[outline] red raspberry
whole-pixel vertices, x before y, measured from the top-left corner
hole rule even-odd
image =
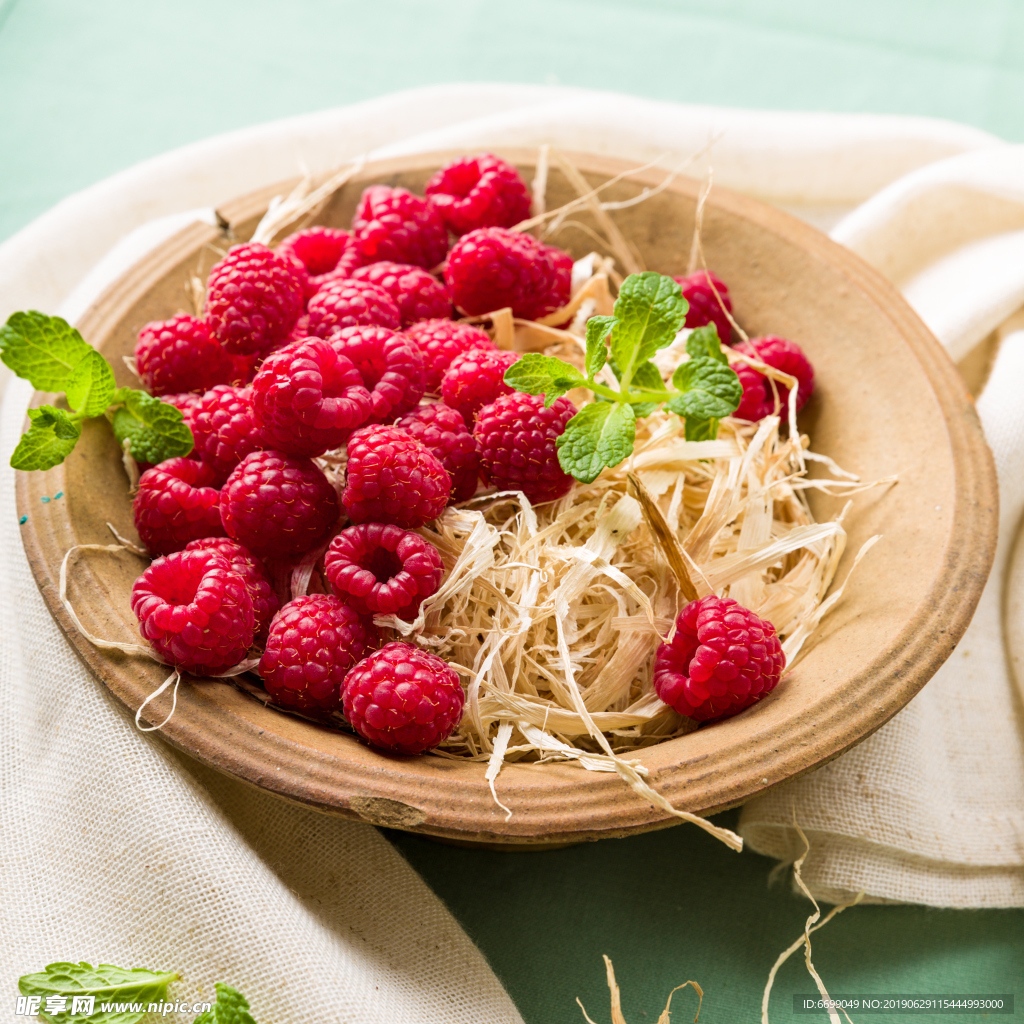
[[[234,354],[253,354],[263,352],[286,338],[302,311],[304,296],[303,281],[289,259],[279,256],[263,244],[248,243],[235,246],[211,269],[207,287],[206,314],[215,335],[225,349]]]
[[[455,357],[442,377],[441,393],[446,404],[461,413],[466,424],[470,425],[481,408],[491,403],[501,395],[509,394],[514,390],[504,382],[504,376],[509,366],[520,358],[519,353],[493,348],[486,349],[471,349]]]
[[[267,446],[296,455],[316,456],[344,444],[352,430],[366,421],[371,413],[371,398],[355,365],[329,342],[318,338],[308,338],[289,345],[268,357],[262,364],[253,384],[253,412],[260,434]]]
[[[474,495],[477,488],[479,472],[479,454],[474,437],[470,434],[460,413],[442,403],[433,403],[419,406],[397,422],[396,426],[424,444],[437,458],[448,473],[452,482],[451,503],[466,501]]]
[[[252,403],[253,391],[251,387],[234,387],[227,385],[218,385],[201,396],[192,415],[192,430],[195,441],[194,454],[213,469],[218,479],[223,481],[242,458],[264,446],[254,421]]]
[[[308,322],[306,330],[309,335],[326,338],[339,329],[359,325],[377,325],[397,330],[401,319],[398,305],[383,288],[369,282],[344,278],[330,281],[310,299],[308,306]]]
[[[226,537],[211,537],[190,541],[184,551],[202,550],[222,555],[241,576],[248,590],[252,601],[254,620],[254,641],[258,643],[265,641],[272,618],[279,608],[280,604],[265,566],[246,547]]]
[[[324,559],[325,573],[332,590],[362,614],[393,614],[405,620],[415,619],[423,600],[437,592],[444,574],[443,562],[436,548],[419,535],[389,524],[365,523],[344,529],[332,539]]]
[[[491,312],[504,307],[511,307],[514,316],[534,320],[552,312],[569,301],[573,261],[569,254],[553,246],[545,245],[530,235],[497,227],[474,230],[463,236],[451,249],[444,274],[454,305],[467,314],[476,315]]]
[[[689,305],[684,325],[687,328],[694,328],[711,324],[715,325],[718,335],[723,344],[730,344],[732,325],[725,311],[732,312],[732,305],[727,286],[716,276],[705,271],[699,271],[687,276],[678,276],[673,279],[681,285],[683,295]],[[722,302],[715,295],[716,289]]]
[[[502,396],[483,408],[478,415],[474,430],[480,453],[480,470],[482,478],[500,490],[521,490],[533,504],[555,500],[568,492],[573,484],[573,478],[564,472],[559,463],[556,441],[577,411],[572,402],[563,397],[558,397],[550,408],[544,409],[544,395],[531,396],[516,391]]]
[[[355,610],[335,596],[318,594],[299,597],[287,603],[273,620],[259,669],[265,688],[277,704],[290,709],[317,712],[329,712],[341,709],[341,688],[351,668],[378,643],[378,633]]]
[[[177,552],[155,560],[134,582],[130,605],[140,624],[140,631],[162,657],[178,669],[198,673],[223,671],[241,661],[252,643],[254,627],[252,600],[243,578],[222,555],[206,550]]]
[[[777,336],[765,336],[737,345],[735,350],[754,356],[770,366],[796,377],[798,382],[798,388],[796,408],[799,413],[803,409],[814,390],[814,375],[813,368],[800,347],[796,343]],[[739,376],[743,387],[743,396],[734,416],[741,419],[755,421],[775,412],[775,399],[770,381],[743,362],[732,366]],[[787,416],[789,389],[776,382],[782,417]]]
[[[405,328],[403,333],[415,342],[424,358],[424,389],[426,393],[439,394],[442,376],[456,356],[471,349],[493,349],[494,345],[486,332],[478,327],[446,319],[431,319],[417,322]]]
[[[403,335],[381,327],[371,326],[358,326],[343,329],[333,334],[328,342],[336,352],[350,360],[361,375],[363,384],[369,390],[370,408],[368,422],[390,421],[415,407],[423,395],[423,360],[416,345]]]
[[[153,555],[162,555],[181,550],[189,541],[199,538],[223,535],[219,509],[220,494],[214,486],[215,474],[213,469],[201,462],[188,458],[171,458],[147,470],[142,474],[133,503],[134,524],[144,545]]]
[[[734,714],[758,701],[777,685],[785,665],[785,657],[773,625],[731,599],[710,595],[687,604],[677,616],[675,634],[670,642],[659,645],[654,663],[654,687],[659,697],[681,714],[699,721],[706,721]]]
[[[357,207],[352,226],[361,248],[366,263],[387,260],[432,269],[444,261],[448,246],[448,232],[437,210],[424,199],[402,188],[394,188],[383,185],[372,185],[365,189]]]
[[[289,235],[275,248],[278,254],[294,257],[303,265],[308,274],[309,285],[306,290],[307,298],[315,294],[331,276],[348,276],[363,263],[362,253],[354,236],[349,231],[321,226],[314,226]]]
[[[451,489],[450,477],[436,457],[421,443],[402,430],[392,427],[375,425],[361,428],[352,435],[347,445],[348,459],[342,503],[354,523],[370,522],[389,523],[408,529],[418,528],[439,516],[447,504]]]
[[[207,323],[186,314],[180,314],[168,320],[148,323],[140,330],[135,348],[136,369],[145,388],[154,395],[161,396],[171,393],[203,390],[232,379],[233,359],[213,336]]]
[[[515,167],[492,154],[482,154],[477,156],[460,158],[444,166],[432,176],[425,186],[425,193],[453,233],[460,235],[477,228],[496,226],[510,228],[529,217],[531,202],[529,190]]]
[[[387,261],[380,261],[365,266],[353,272],[352,279],[367,281],[380,287],[388,293],[399,308],[402,326],[405,327],[415,322],[440,317],[448,317],[452,311],[451,302],[445,287],[441,282],[421,267]]]
[[[340,514],[337,493],[322,471],[311,460],[272,450],[254,452],[244,458],[230,475],[221,490],[221,517],[226,533],[258,555],[297,555],[308,551],[327,539]]]
[[[344,714],[356,732],[374,746],[390,751],[407,754],[420,754],[438,745],[454,731],[461,717],[464,701],[464,694],[458,676],[452,668],[438,656],[401,642],[391,642],[359,663],[348,673],[343,690]]]

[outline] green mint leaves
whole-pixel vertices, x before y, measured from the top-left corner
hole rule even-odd
[[[31,424],[11,457],[11,466],[23,470],[48,469],[64,461],[81,436],[83,420],[106,414],[110,417],[119,445],[127,441],[132,454],[137,460],[155,463],[191,452],[193,437],[179,410],[141,391],[117,387],[112,367],[65,320],[35,311],[14,313],[0,329],[0,359],[18,376],[28,380],[37,390],[64,394],[71,412],[49,404],[28,412]]]
[[[694,329],[687,340],[687,359],[676,369],[669,387],[650,358],[673,341],[684,324],[688,306],[679,286],[671,277],[649,272],[626,277],[611,316],[592,317],[587,324],[584,372],[557,358],[527,353],[508,368],[503,380],[516,390],[533,395],[544,395],[546,407],[573,388],[585,387],[594,392],[596,401],[583,407],[569,422],[557,442],[561,468],[580,482],[591,483],[605,467],[616,466],[633,452],[637,418],[648,415],[660,405],[684,418],[687,440],[708,440],[717,437],[718,421],[736,410],[742,397],[742,385],[729,364],[713,325]],[[597,381],[596,376],[608,365],[618,383],[617,389]]]
[[[195,1019],[194,1024],[256,1024],[250,1013],[249,1003],[241,993],[225,984],[216,983],[215,987],[217,995],[216,1003],[208,1010]]]
[[[144,969],[128,970],[110,965],[91,966],[87,963],[60,962],[48,965],[42,972],[22,976],[17,983],[22,996],[40,999],[37,1010],[43,1018],[56,1024],[69,1024],[87,1019],[90,1024],[134,1024],[145,1016],[148,1003],[165,1001],[168,985],[179,977],[176,973],[155,972]],[[82,1012],[90,996],[94,1011],[87,1016]],[[143,1006],[142,1011],[132,1008],[132,1004]]]

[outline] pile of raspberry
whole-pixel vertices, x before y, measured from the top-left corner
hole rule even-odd
[[[139,333],[134,362],[145,388],[180,409],[196,440],[192,454],[144,469],[134,500],[134,524],[154,560],[136,583],[131,601],[142,631],[162,659],[181,670],[203,675],[223,673],[252,657],[273,705],[325,720],[340,713],[361,737],[384,750],[415,755],[442,743],[458,725],[464,700],[459,676],[440,657],[390,638],[384,615],[412,621],[442,585],[445,569],[439,551],[417,531],[482,488],[522,491],[532,502],[552,501],[567,494],[573,482],[559,467],[555,442],[576,408],[564,398],[545,410],[543,399],[511,391],[503,376],[518,354],[497,349],[486,331],[467,321],[509,306],[516,317],[541,318],[569,302],[572,257],[513,228],[530,215],[530,193],[515,167],[491,154],[454,160],[427,181],[423,196],[381,184],[365,188],[349,229],[314,227],[294,233],[274,248],[252,242],[234,246],[209,272],[204,312],[146,324]]]

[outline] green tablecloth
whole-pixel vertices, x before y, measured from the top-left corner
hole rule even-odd
[[[1009,0],[977,0],[973,3],[879,0],[823,4],[800,0],[705,2],[686,0],[527,0],[501,5],[459,0],[390,0],[373,5],[326,0],[129,2],[125,0],[0,0],[0,242],[66,195],[144,158],[210,134],[427,83],[481,80],[565,84],[624,91],[662,99],[768,108],[887,112],[947,117],[1024,141],[1024,7]],[[415,836],[392,834],[393,841],[449,906],[492,963],[530,1024],[582,1021],[576,995],[598,1022],[609,1019],[602,952],[614,959],[630,1024],[656,1019],[672,986],[693,977],[706,991],[702,1022],[757,1021],[763,984],[777,954],[799,934],[810,906],[783,885],[767,887],[769,861],[752,854],[735,855],[696,829],[683,826],[655,834],[555,851],[505,854],[447,847]],[[1024,994],[1024,911],[949,912],[909,907],[856,907],[816,936],[815,961],[832,992]],[[824,1015],[792,1016],[792,995],[814,990],[799,958],[792,959],[776,981],[772,1020],[825,1020]],[[675,1019],[686,1019],[694,996],[678,993]]]

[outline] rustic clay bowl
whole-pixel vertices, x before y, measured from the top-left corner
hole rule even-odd
[[[879,728],[913,697],[945,660],[968,625],[990,567],[995,541],[997,495],[993,468],[971,400],[944,351],[893,288],[868,266],[818,232],[780,211],[716,189],[706,210],[703,239],[709,266],[729,283],[738,319],[750,334],[779,333],[803,345],[816,369],[817,391],[801,422],[816,447],[868,480],[898,473],[899,485],[860,495],[848,520],[849,542],[840,580],[862,541],[879,532],[884,538],[863,562],[840,604],[813,639],[807,656],[767,699],[738,716],[640,752],[654,785],[676,806],[702,815],[726,808],[832,759]],[[168,741],[205,763],[281,796],[335,814],[456,840],[508,844],[547,844],[630,834],[676,822],[632,793],[617,776],[590,773],[569,764],[507,765],[499,776],[499,796],[514,812],[509,821],[490,796],[482,764],[381,754],[350,736],[268,709],[226,681],[185,679],[175,714],[162,730]],[[134,711],[165,677],[167,669],[139,658],[101,652],[79,635],[56,596],[60,561],[72,543],[110,543],[106,522],[134,538],[126,477],[107,424],[91,422],[73,456],[52,471],[18,475],[18,507],[29,516],[23,539],[41,592],[83,659],[123,703]],[[120,357],[131,352],[140,325],[187,308],[185,281],[198,270],[203,275],[227,240],[217,230],[195,223],[167,242],[111,287],[78,324],[85,336],[111,360],[123,385],[133,383]],[[679,178],[666,190],[614,216],[653,270],[684,273],[693,226],[698,183]],[[137,638],[128,593],[144,561],[123,554],[87,556],[73,569],[71,596],[87,630],[112,640]],[[432,170],[454,154],[432,154],[369,165],[335,198],[322,220],[347,227],[363,184],[379,181],[420,191]],[[220,210],[239,238],[246,237],[271,198],[288,185],[241,198]],[[573,159],[594,184],[629,168],[613,160],[580,155]],[[635,172],[606,195],[623,199],[661,181],[659,171]],[[556,240],[578,256],[593,248],[584,232],[571,227]],[[574,197],[560,174],[551,173],[548,208]],[[145,720],[159,723],[171,707],[163,697],[146,708]],[[534,154],[506,153],[531,177]],[[60,492],[65,496],[38,516],[41,498]],[[818,516],[831,515],[836,502],[819,499]]]

